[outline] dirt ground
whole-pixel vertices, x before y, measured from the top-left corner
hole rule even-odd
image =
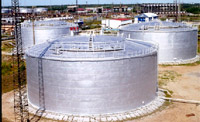
[[[177,77],[176,81],[170,82],[168,82],[164,85],[162,87],[169,90],[173,91],[172,98],[179,98],[189,100],[196,100],[200,101],[200,65],[195,65],[197,66],[160,66],[159,68],[159,72],[168,71],[174,71],[180,75],[181,76]],[[150,115],[143,117],[142,118],[130,121],[128,122],[200,122],[200,105],[191,104],[174,102],[166,108],[164,110],[156,112]],[[13,121],[14,119],[12,101],[14,100],[12,99],[13,93],[9,92],[2,95],[2,105],[3,117],[5,121],[5,122],[9,122],[6,119]]]
[[[162,86],[169,90],[173,91],[172,98],[178,98],[190,100],[196,100],[200,101],[200,65],[196,66],[175,66],[159,67],[159,71],[170,70],[176,71],[178,73],[182,75],[179,77],[178,77],[177,81],[173,82],[169,82],[166,86]],[[200,105],[191,104],[183,103],[179,103],[175,102],[169,106],[165,109],[161,111],[154,113],[153,114],[134,121],[135,122],[182,122],[200,122]]]

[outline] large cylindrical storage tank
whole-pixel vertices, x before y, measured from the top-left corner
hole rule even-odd
[[[40,20],[42,21],[34,21],[34,24],[33,23],[32,21],[26,21],[21,25],[22,27],[21,32],[22,30],[22,34],[23,46],[24,50],[25,50],[31,47],[31,46],[39,44],[45,42],[50,39],[56,38],[60,36],[69,35],[71,34],[70,29],[72,27],[76,29],[75,31],[78,31],[78,25],[72,23],[68,23],[63,21],[56,21],[50,20],[44,21]],[[34,25],[34,27],[32,26]]]
[[[34,12],[37,13],[43,13],[48,11],[48,8],[44,8],[40,7],[38,8],[34,8]]]
[[[60,113],[82,115],[103,114],[125,112],[146,105],[157,98],[157,46],[148,42],[136,41],[131,41],[120,37],[110,36],[95,36],[91,37],[87,36],[76,36],[74,37],[66,37],[34,46],[26,52],[27,77],[28,83],[28,98],[30,105],[31,105],[37,108],[43,108],[39,101],[43,101],[46,111],[50,111],[52,113]],[[44,94],[43,100],[38,94],[42,91]],[[41,84],[44,84],[43,91],[39,89]]]
[[[181,23],[176,23],[160,21],[153,21],[149,22],[136,24],[133,24],[125,26],[120,29],[120,33],[125,37],[142,40],[155,42],[159,44],[159,54],[158,59],[159,63],[167,63],[182,62],[195,59],[195,58],[197,54],[197,32],[198,34],[197,28],[190,27],[185,24]]]
[[[11,9],[7,8],[2,8],[1,11],[2,15],[3,14],[11,13]]]
[[[33,9],[29,8],[20,8],[20,13],[29,14],[33,12]]]

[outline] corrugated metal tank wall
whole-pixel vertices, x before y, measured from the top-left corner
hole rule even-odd
[[[62,44],[62,50],[66,51],[58,55],[53,53],[54,46],[48,48],[44,57],[37,57],[40,52],[48,46],[47,42],[33,47],[26,53],[27,76],[28,86],[28,99],[30,104],[39,108],[40,107],[39,102],[39,83],[40,81],[38,75],[38,60],[42,60],[42,66],[44,86],[44,90],[45,110],[58,113],[75,114],[82,115],[101,114],[123,112],[137,108],[147,104],[154,100],[157,96],[157,48],[153,47],[153,44],[145,42],[135,42],[131,41],[123,42],[127,49],[115,51],[121,53],[118,57],[113,57],[112,51],[105,46],[99,46],[109,49],[109,50],[101,52],[89,52],[93,49],[88,48],[88,52],[84,52],[79,56],[77,52],[72,50],[68,52],[69,46],[63,45],[69,43],[65,41],[60,43]],[[111,38],[104,38],[108,36],[99,36],[98,39],[95,35],[94,40],[94,44],[98,43],[102,44],[111,42],[119,37]],[[67,37],[67,39],[71,39],[73,45],[76,47],[74,42],[87,39],[88,38],[83,38],[79,37]],[[87,58],[81,55],[87,54],[95,57],[101,53],[105,55],[105,57],[98,58]],[[132,50],[141,52],[133,57],[129,56],[129,52],[132,52]],[[59,41],[54,44],[59,46]],[[73,56],[72,58],[64,57],[65,56]],[[112,47],[114,46],[112,42]],[[119,41],[119,39],[115,42]]]
[[[71,26],[68,22],[69,25],[68,26],[66,22],[65,24],[67,25],[59,25],[59,20],[58,22],[54,21],[49,21],[49,23],[52,24],[58,24],[56,25],[48,26],[42,25],[42,23],[46,24],[48,21],[46,22],[40,21],[42,22],[38,22],[43,26],[38,25],[34,27],[35,39],[35,45],[40,44],[47,41],[47,40],[56,38],[60,36],[69,35],[70,35],[70,27],[77,27],[79,25],[71,24]],[[33,32],[33,27],[31,26],[32,22],[31,23],[30,21],[29,26],[22,26],[22,37],[24,50],[28,49],[29,48],[34,45]],[[64,23],[63,21],[62,23]]]
[[[197,53],[197,37],[198,33],[197,29],[193,28],[190,27],[181,23],[164,22],[158,21],[152,21],[154,22],[149,22],[136,24],[128,25],[121,28],[119,33],[123,35],[124,37],[129,38],[141,40],[150,41],[155,42],[159,44],[158,58],[158,62],[161,63],[172,63],[178,61],[184,61],[192,59],[196,57]],[[153,28],[147,29],[140,29],[145,27],[145,26],[148,28],[148,26],[154,27]],[[153,29],[157,27],[158,24],[161,28],[157,30]]]
[[[131,59],[95,62],[67,62],[48,60],[43,60],[44,89],[46,110],[63,113],[80,114],[95,114],[112,113],[130,110],[141,106],[150,102],[155,99],[156,95],[157,69],[157,54],[153,54],[153,55]],[[38,75],[38,69],[37,65],[38,59],[36,58],[27,57],[26,61],[27,65],[28,94],[29,102],[34,105],[39,106]]]
[[[159,43],[159,54],[158,59],[159,63],[172,62],[180,60],[185,60],[190,59],[196,57],[197,53],[197,31],[195,30],[191,31],[187,31],[171,32],[148,31],[120,31],[120,33],[124,33],[124,37],[126,37],[134,39],[144,40],[151,41]]]

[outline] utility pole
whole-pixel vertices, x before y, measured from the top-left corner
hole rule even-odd
[[[176,15],[175,13],[176,18],[175,19],[177,23],[178,19],[178,4],[177,0],[175,0],[175,9],[176,13],[175,11]]]
[[[180,14],[181,10],[181,5],[180,0],[178,2],[178,21],[181,21],[181,12]]]
[[[43,77],[42,62],[41,64],[39,60],[38,68],[39,66],[38,73],[39,79],[41,79],[39,83],[39,99],[40,107],[36,112],[32,118],[29,118],[29,109],[27,95],[27,90],[26,86],[27,82],[26,83],[25,65],[23,47],[22,48],[23,45],[21,35],[21,16],[19,8],[19,0],[11,0],[12,8],[12,15],[14,28],[14,32],[15,40],[13,43],[13,45],[15,45],[12,51],[12,58],[13,62],[12,66],[13,70],[13,78],[14,98],[14,107],[15,121],[18,122],[28,122],[32,121],[34,122],[38,122],[42,116],[45,110],[44,90]]]
[[[33,45],[35,45],[35,26],[34,21],[35,17],[34,19],[35,15],[34,11],[33,10],[32,19],[32,24],[33,36]],[[34,9],[33,5],[32,8],[33,9]]]
[[[78,0],[76,0],[76,6],[78,6]]]

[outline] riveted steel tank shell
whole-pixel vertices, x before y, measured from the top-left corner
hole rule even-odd
[[[47,41],[47,40],[52,39],[60,37],[58,36],[70,35],[70,27],[78,27],[78,25],[72,23],[68,23],[63,21],[59,21],[48,20],[44,21],[34,21],[34,28],[33,27],[33,23],[30,21],[26,21],[21,25],[22,27],[22,31],[23,49],[25,50],[29,48],[34,45],[40,44]],[[33,34],[35,35],[33,38]],[[34,29],[34,31],[32,30]],[[35,39],[35,43],[34,41]]]
[[[157,90],[157,46],[147,42],[129,40],[118,37],[108,36],[95,36],[91,38],[87,36],[77,36],[73,37],[67,37],[50,42],[48,42],[34,46],[26,52],[27,77],[28,83],[28,102],[34,106],[41,107],[39,103],[39,88],[38,65],[38,60],[42,60],[43,78],[44,86],[45,110],[58,113],[74,114],[83,115],[102,114],[122,112],[134,109],[145,105],[154,100],[157,96],[156,92]]]
[[[142,40],[156,42],[159,44],[159,54],[158,59],[159,63],[168,63],[172,62],[188,60],[196,57],[197,53],[197,34],[198,32],[196,28],[190,27],[184,24],[180,23],[165,22],[157,21],[151,21],[153,22],[142,23],[129,25],[125,26],[120,29],[120,33],[129,38]]]

